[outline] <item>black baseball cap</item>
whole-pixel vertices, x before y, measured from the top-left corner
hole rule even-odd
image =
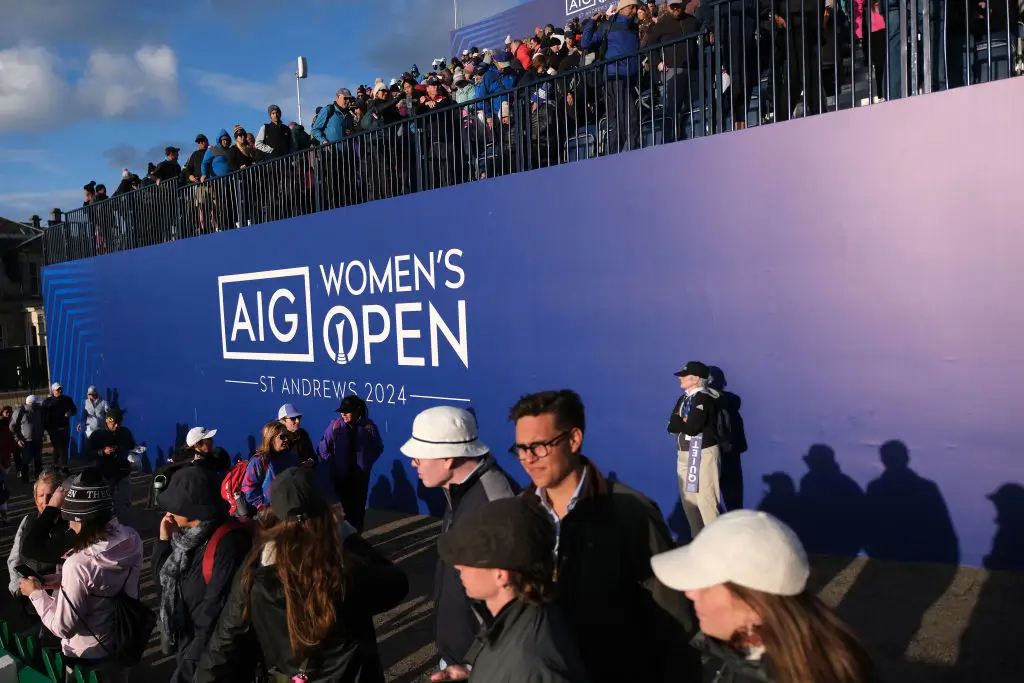
[[[228,505],[220,494],[220,484],[206,468],[190,464],[183,467],[171,477],[166,489],[160,495],[157,501],[159,507],[173,514],[182,516],[190,520],[207,521],[219,519],[228,513]]]
[[[208,139],[206,135],[201,133],[196,136],[195,141],[196,144],[197,143],[204,142],[208,143]]]
[[[177,153],[180,152],[180,149],[172,146],[169,146],[165,147],[165,156],[173,153]]]
[[[309,517],[323,515],[329,508],[329,504],[317,484],[313,471],[305,467],[292,467],[277,475],[271,485],[270,494],[270,505],[275,515],[281,519],[296,521]]]
[[[495,500],[473,510],[460,520],[447,532],[442,534],[438,542],[438,549],[441,559],[450,566],[461,565],[482,568],[514,570],[527,570],[553,561],[554,535],[553,525],[540,508],[522,496]]]
[[[673,374],[678,377],[691,376],[691,375],[703,379],[709,378],[709,368],[703,363],[696,361],[690,361],[680,370]]]

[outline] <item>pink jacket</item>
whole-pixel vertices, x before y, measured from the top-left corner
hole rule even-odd
[[[854,20],[855,36],[859,39],[863,38],[864,8],[866,0],[855,0],[855,15]],[[883,16],[880,12],[880,3],[872,2],[870,24],[872,33],[883,30],[885,30],[885,20]]]
[[[140,573],[143,561],[143,544],[140,536],[134,529],[122,525],[115,519],[110,524],[109,539],[96,543],[67,557],[61,572],[61,588],[50,595],[45,590],[36,590],[29,598],[46,628],[61,639],[62,651],[64,655],[88,659],[101,659],[109,655],[90,633],[97,635],[109,648],[112,635],[113,602],[108,598],[115,596],[123,586],[129,596],[138,597]]]

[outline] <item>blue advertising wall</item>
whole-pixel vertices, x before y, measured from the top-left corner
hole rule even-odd
[[[593,0],[529,0],[520,2],[507,10],[468,25],[460,27],[451,33],[451,55],[456,56],[461,55],[463,51],[475,46],[481,49],[497,49],[503,47],[506,36],[522,38],[533,35],[535,28],[545,26],[550,23],[556,26],[563,26],[576,17],[583,19],[589,18],[600,8],[607,8],[610,3]]]
[[[1024,242],[1019,206],[1021,144],[1017,112],[1024,111],[1024,90],[1013,80],[538,171],[46,268],[44,278],[51,372],[77,400],[95,383],[126,408],[126,423],[157,457],[165,457],[190,425],[218,428],[217,441],[234,453],[248,453],[263,423],[285,402],[296,403],[316,440],[347,392],[366,397],[387,449],[374,471],[370,504],[426,512],[438,500],[416,487],[416,474],[399,452],[416,412],[443,402],[474,407],[485,439],[510,472],[523,479],[521,467],[504,449],[514,440],[506,411],[522,393],[567,386],[580,391],[589,412],[584,450],[606,472],[652,496],[681,535],[673,440],[664,427],[679,390],[673,371],[697,358],[724,370],[729,390],[740,397],[749,450],[743,457],[746,506],[767,508],[796,525],[812,550],[990,566],[1019,564],[1019,544],[1005,543],[1020,526],[1023,428],[1018,388],[1024,383],[1024,273],[1019,264]]]

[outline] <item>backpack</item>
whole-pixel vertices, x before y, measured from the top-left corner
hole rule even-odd
[[[224,478],[221,485],[221,492],[222,498],[229,503],[229,514],[234,517],[247,518],[251,512],[242,492],[242,484],[246,470],[249,464],[248,460],[239,459],[227,473]]]
[[[134,569],[130,569],[124,583],[118,593],[108,599],[114,600],[114,610],[112,619],[113,629],[113,643],[109,648],[91,629],[75,608],[61,588],[65,600],[79,621],[107,654],[110,661],[126,666],[133,666],[138,664],[147,648],[150,637],[157,623],[157,614],[139,599],[129,596],[124,589]]]
[[[237,529],[248,529],[247,525],[239,519],[230,518],[219,526],[215,531],[208,542],[204,551],[202,561],[202,572],[205,584],[209,585],[212,579],[214,568],[215,556],[218,545],[224,536]]]

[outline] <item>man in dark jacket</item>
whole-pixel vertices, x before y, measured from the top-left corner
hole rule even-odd
[[[672,0],[668,6],[668,11],[663,14],[646,35],[642,47],[651,47],[679,40],[685,36],[693,36],[689,39],[666,47],[662,51],[653,53],[650,61],[656,65],[661,64],[661,78],[665,87],[667,112],[674,122],[680,120],[682,112],[688,112],[693,102],[699,98],[697,87],[699,75],[699,60],[696,35],[698,28],[697,19],[686,11],[686,7],[681,0]],[[696,4],[695,0],[690,0],[690,7]],[[677,132],[674,140],[682,137]]]
[[[606,114],[608,127],[608,148],[610,153],[630,150],[639,138],[639,121],[635,103],[635,89],[639,83],[639,59],[635,55],[640,46],[636,13],[640,3],[636,0],[619,0],[616,13],[607,16],[602,13],[595,14],[585,25],[583,30],[582,47],[585,51],[596,51],[599,59],[613,60],[607,67],[607,77],[604,85]]]
[[[44,425],[53,447],[55,467],[67,467],[68,459],[71,435],[70,434],[70,418],[77,414],[77,408],[74,402],[64,391],[63,385],[58,382],[51,386],[51,396],[44,401],[43,408],[43,414]],[[97,186],[97,195],[100,190]]]
[[[197,149],[192,152],[183,168],[179,177],[179,184],[183,186],[187,184],[198,183],[202,175],[202,163],[209,144],[207,137],[203,134],[198,134],[195,139]]]
[[[177,668],[169,681],[173,683],[191,683],[200,658],[205,649],[225,603],[235,577],[252,545],[251,534],[239,523],[228,519],[226,503],[219,494],[219,483],[207,470],[190,464],[175,475],[157,502],[166,512],[160,524],[159,538],[153,546],[152,567],[161,596],[159,623],[164,653],[177,653]],[[212,568],[205,566],[212,560]]]
[[[650,571],[650,556],[675,547],[658,507],[642,494],[617,482],[608,482],[595,465],[581,454],[585,428],[584,408],[579,395],[568,389],[524,396],[511,408],[510,419],[514,421],[516,442],[513,449],[533,483],[522,495],[536,498],[548,513],[555,531],[555,573],[561,604],[573,626],[587,671],[593,683],[617,683],[636,679],[636,672],[642,669],[644,681],[663,683],[694,683],[701,678],[700,660],[695,650],[677,645],[689,641],[697,630],[692,605],[683,595],[664,586]]]
[[[585,683],[589,680],[569,623],[560,608],[552,603],[554,558],[550,550],[554,543],[553,530],[543,510],[527,498],[507,498],[488,503],[465,516],[439,542],[439,554],[447,564],[457,567],[467,594],[476,601],[484,622],[474,648],[476,652],[470,680],[488,683]]]
[[[180,149],[172,146],[165,147],[165,159],[156,165],[153,176],[160,182],[170,181],[178,178],[182,174],[182,169],[178,161],[179,157]]]
[[[411,438],[399,450],[411,459],[425,487],[441,487],[445,494],[446,506],[441,532],[442,539],[458,520],[491,501],[514,496],[519,488],[500,467],[487,446],[479,439],[476,421],[472,413],[462,409],[448,406],[438,406],[421,412],[414,420]],[[435,593],[436,641],[442,668],[450,678],[467,672],[468,653],[480,626],[480,622],[453,565],[439,558],[436,570]]]
[[[123,426],[123,412],[119,409],[113,408],[108,411],[105,421],[105,429],[98,429],[92,434],[87,443],[90,456],[103,477],[110,485],[115,507],[115,513],[123,523],[129,523],[128,512],[131,506],[130,485],[129,477],[132,469],[129,459],[129,454],[137,445],[132,433],[128,428]]]
[[[292,133],[288,126],[282,123],[282,115],[281,110],[275,103],[268,108],[268,114],[271,120],[261,126],[255,139],[255,147],[269,159],[282,157],[294,151]]]

